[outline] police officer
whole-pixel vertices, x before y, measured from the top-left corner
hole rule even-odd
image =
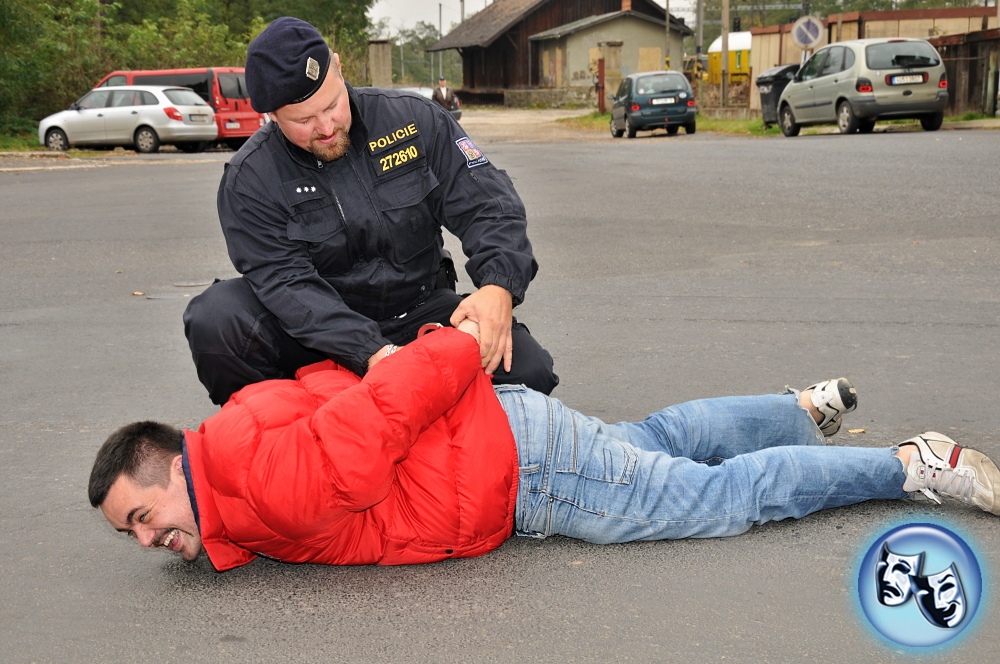
[[[292,377],[297,367],[329,357],[360,375],[415,336],[427,322],[455,326],[467,318],[480,324],[482,364],[498,383],[522,383],[547,394],[558,384],[551,357],[512,315],[538,268],[526,232],[526,211],[507,174],[496,168],[444,109],[419,95],[376,88],[355,88],[344,82],[339,59],[312,24],[285,16],[272,22],[248,47],[245,79],[253,108],[272,117],[228,163],[218,192],[218,210],[230,257],[242,277],[217,282],[191,301],[184,315],[185,329],[199,376],[214,403],[221,404],[243,386],[269,378]],[[463,299],[444,278],[442,226],[460,238],[468,259],[466,268],[477,290]]]

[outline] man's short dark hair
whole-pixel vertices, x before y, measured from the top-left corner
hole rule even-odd
[[[182,453],[183,433],[178,429],[168,425],[151,421],[142,421],[126,425],[113,432],[99,450],[89,480],[88,494],[91,505],[97,508],[104,502],[111,487],[120,476],[126,475],[143,488],[156,484],[164,486],[168,483],[171,463],[176,456]]]

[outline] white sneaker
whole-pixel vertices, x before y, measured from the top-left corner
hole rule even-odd
[[[991,459],[978,451],[960,446],[953,440],[939,432],[928,432],[900,443],[900,447],[911,445],[916,447],[917,454],[913,455],[906,470],[907,477],[902,490],[909,492],[919,491],[936,503],[941,504],[938,494],[954,499],[1000,516],[1000,471]]]
[[[857,409],[857,391],[847,378],[842,378],[826,380],[808,387],[804,391],[812,390],[811,399],[813,406],[824,416],[818,426],[825,437],[831,437],[839,431],[842,423],[842,415]]]

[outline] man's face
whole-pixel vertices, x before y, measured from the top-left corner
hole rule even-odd
[[[439,85],[441,88],[445,88],[446,86],[446,80],[444,79],[440,79],[439,81]]]
[[[169,483],[164,487],[156,485],[145,487],[140,486],[129,477],[122,475],[113,484],[100,508],[109,523],[120,532],[125,532],[136,539],[143,547],[166,548],[179,554],[186,560],[194,561],[203,550],[200,534],[194,518],[180,455],[171,463]]]
[[[912,556],[899,555],[891,552],[884,543],[879,559],[876,568],[876,578],[879,602],[886,606],[900,606],[908,600],[913,591],[913,577],[919,574],[921,567],[923,553]]]
[[[319,90],[308,99],[300,103],[286,105],[274,111],[271,116],[287,139],[297,146],[312,153],[317,159],[326,162],[337,160],[346,154],[350,146],[349,132],[352,120],[348,92],[341,74],[339,56],[334,54],[324,81]]]
[[[957,571],[953,565],[942,572],[919,579],[915,592],[920,608],[926,619],[941,627],[954,627],[961,622],[965,614],[965,603],[964,591]]]

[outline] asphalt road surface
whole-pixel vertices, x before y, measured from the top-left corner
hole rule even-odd
[[[566,540],[513,540],[482,558],[403,568],[333,568],[259,561],[225,574],[139,547],[112,531],[86,500],[86,483],[95,451],[112,429],[133,419],[154,418],[191,428],[215,411],[198,382],[183,337],[181,314],[188,300],[213,278],[233,275],[215,214],[215,191],[227,153],[136,158],[94,167],[0,172],[0,581],[0,660],[7,662],[409,662],[910,661],[922,655],[878,638],[857,606],[856,569],[869,543],[898,523],[932,521],[959,532],[974,548],[987,575],[984,598],[972,624],[936,660],[992,662],[1000,650],[1000,601],[990,580],[1000,574],[1000,518],[957,506],[913,502],[869,503],[755,528],[739,538],[602,546]],[[544,143],[478,142],[493,162],[508,170],[528,206],[532,239],[541,268],[518,315],[554,356],[562,382],[554,395],[587,413],[611,420],[638,418],[669,403],[705,396],[763,393],[847,374],[859,389],[861,406],[834,443],[883,447],[933,428],[1000,458],[997,388],[1000,371],[1000,237],[996,168],[1000,131],[943,131],[744,140],[705,134]]]

